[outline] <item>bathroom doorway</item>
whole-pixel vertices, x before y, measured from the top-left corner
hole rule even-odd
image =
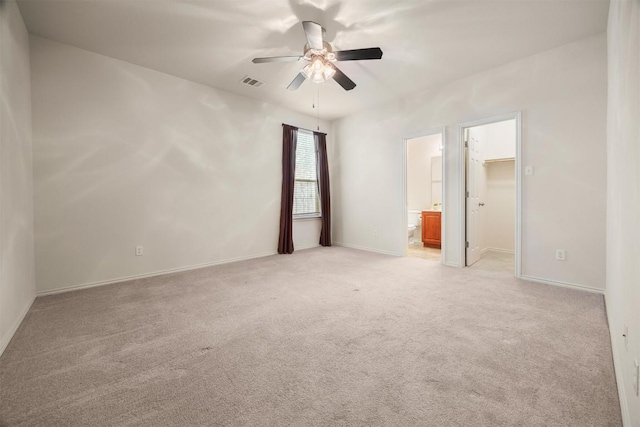
[[[463,239],[462,250],[463,266],[477,269],[511,273],[519,277],[520,271],[520,244],[519,223],[520,213],[519,192],[520,113],[460,125],[461,148],[461,193],[463,197],[461,226]]]
[[[404,236],[407,256],[438,262],[442,262],[443,232],[443,171],[444,129],[440,129],[430,132],[426,132],[418,136],[405,139],[405,153],[406,157],[405,168],[405,203],[406,235]]]

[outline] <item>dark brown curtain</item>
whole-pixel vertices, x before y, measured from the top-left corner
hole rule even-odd
[[[294,249],[292,234],[293,214],[293,206],[295,178],[296,145],[298,128],[283,124],[283,149],[281,206],[279,239],[278,244],[278,254],[289,254],[293,253]]]
[[[330,197],[330,188],[326,142],[326,135],[321,133],[314,132],[314,136],[316,145],[317,159],[318,185],[320,196],[321,213],[322,217],[322,223],[319,243],[323,246],[331,246],[331,220]]]

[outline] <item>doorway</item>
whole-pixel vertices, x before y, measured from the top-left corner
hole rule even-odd
[[[520,171],[520,113],[508,115],[460,125],[461,148],[461,193],[463,197],[461,229],[463,238],[462,251],[462,266],[476,269],[510,273],[520,277]]]
[[[421,135],[405,139],[405,199],[404,208],[407,234],[403,236],[406,256],[420,258],[432,261],[442,262],[443,234],[443,176],[444,129],[438,129],[430,132],[426,132]]]

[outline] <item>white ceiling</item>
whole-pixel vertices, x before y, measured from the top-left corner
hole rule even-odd
[[[605,31],[608,11],[608,0],[475,0],[469,1],[447,0],[186,0],[19,0],[20,9],[30,33],[215,87],[316,116],[311,104],[319,89],[320,95],[320,116],[330,120],[422,90],[451,81]],[[307,80],[297,92],[287,91],[286,87],[302,66],[302,62],[254,64],[250,60],[255,57],[301,54],[305,40],[301,20],[312,20],[325,26],[327,39],[339,50],[380,46],[384,53],[381,61],[342,62],[337,64],[358,86],[348,93],[333,81],[317,85]],[[239,83],[246,74],[267,83],[258,89]]]

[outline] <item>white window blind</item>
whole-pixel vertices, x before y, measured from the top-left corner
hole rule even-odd
[[[315,144],[313,133],[305,130],[299,129],[297,135],[296,160],[293,212],[294,216],[319,216],[320,214],[317,179],[317,165]]]

